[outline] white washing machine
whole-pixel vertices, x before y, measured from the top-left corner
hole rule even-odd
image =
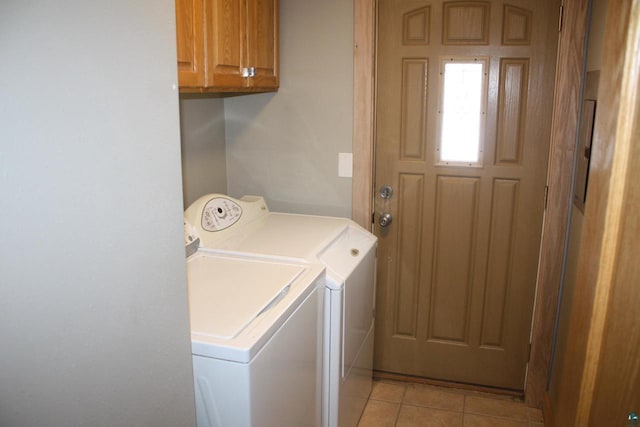
[[[246,196],[239,200],[223,195],[211,194],[200,198],[185,211],[185,217],[195,228],[201,240],[200,246],[218,253],[264,256],[299,262],[319,262],[326,267],[322,396],[322,425],[329,427],[341,427],[356,426],[369,396],[372,384],[374,309],[376,246],[376,237],[349,219],[269,212],[263,197]]]
[[[197,234],[185,222],[185,242],[192,253],[187,257],[187,270],[197,422],[198,427],[261,426],[277,427],[286,426],[317,426],[321,424],[322,344],[323,296],[325,277],[325,268],[317,263],[299,262],[265,257],[235,256],[209,253],[205,250],[197,250],[198,242]]]

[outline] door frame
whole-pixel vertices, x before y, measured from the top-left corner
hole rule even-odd
[[[564,369],[558,381],[558,393],[550,412],[554,425],[571,426],[602,425],[602,417],[625,416],[632,386],[638,379],[628,375],[637,359],[626,354],[630,363],[621,362],[613,364],[608,358],[610,353],[622,354],[621,350],[611,352],[608,329],[618,316],[633,316],[633,312],[616,305],[616,300],[625,299],[624,288],[620,289],[621,284],[634,283],[633,258],[623,256],[637,251],[637,243],[631,245],[625,238],[625,222],[630,212],[637,212],[640,205],[636,196],[640,191],[638,180],[640,173],[635,166],[638,159],[637,139],[640,132],[640,78],[637,71],[640,58],[637,53],[640,42],[640,0],[610,0],[608,6],[603,45],[610,47],[603,52],[598,108],[593,139],[595,144],[590,167],[589,202],[586,206],[576,281],[580,288],[573,299],[566,348],[578,349],[565,357],[564,366],[571,366],[570,370]],[[636,327],[634,335],[625,336],[625,342],[634,343],[639,334]]]
[[[587,24],[587,12],[588,0],[564,0],[562,30],[559,35],[558,53],[547,181],[547,208],[544,215],[534,310],[532,322],[531,352],[525,389],[525,402],[532,406],[541,407],[547,386],[547,375],[550,365],[557,305],[562,274],[562,258],[564,251],[571,195],[571,185],[575,144],[578,130],[581,72],[584,59],[584,47]],[[360,225],[371,231],[374,198],[375,136],[375,48],[377,36],[377,0],[354,0],[354,121],[353,144],[352,218]]]

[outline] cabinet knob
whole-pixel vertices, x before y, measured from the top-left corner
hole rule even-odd
[[[256,75],[256,68],[254,67],[243,67],[241,70],[241,74],[243,78],[255,77]]]

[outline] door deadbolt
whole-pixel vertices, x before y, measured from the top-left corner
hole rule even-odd
[[[380,197],[383,199],[389,199],[391,198],[393,194],[393,190],[391,186],[389,185],[383,185],[380,190]]]

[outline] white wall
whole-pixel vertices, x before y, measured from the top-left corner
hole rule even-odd
[[[230,194],[237,197],[247,194],[264,195],[271,210],[288,212],[322,214],[351,217],[351,179],[338,177],[338,152],[352,152],[353,113],[353,1],[337,0],[280,0],[280,47],[281,87],[277,93],[242,96],[225,99],[225,111],[228,189]]]
[[[177,92],[176,94],[174,0],[99,0],[95,1],[3,0],[0,4],[0,259],[0,426],[195,426],[182,225],[182,203]]]
[[[227,180],[224,115],[224,105],[223,100],[219,98],[182,96],[180,100],[182,162],[183,182],[183,199],[185,209],[200,196],[211,193],[227,194]]]

